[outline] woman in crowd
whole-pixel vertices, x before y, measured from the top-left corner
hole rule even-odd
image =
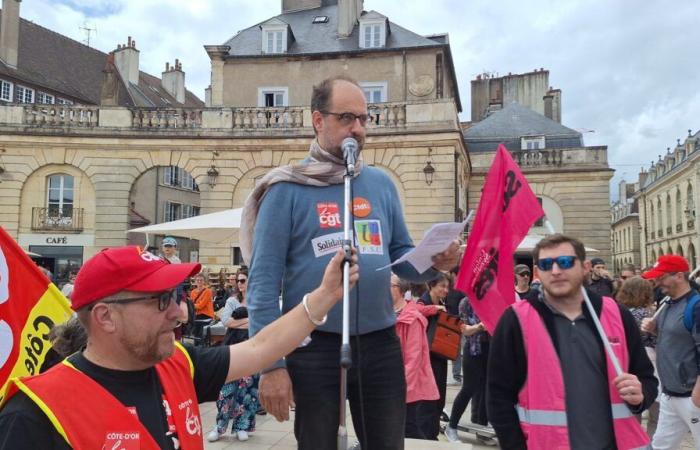
[[[419,422],[426,439],[433,440],[437,440],[439,432],[440,418],[445,405],[447,381],[447,359],[431,351],[430,356],[431,367],[440,396],[438,400],[422,402],[418,409]],[[418,301],[426,305],[440,305],[444,306],[444,299],[447,295],[449,290],[449,280],[447,276],[441,273],[438,277],[428,283],[428,290],[422,295]]]
[[[241,442],[249,439],[248,433],[255,431],[256,413],[260,406],[258,391],[259,373],[254,375],[241,378],[225,384],[221,389],[217,403],[217,414],[215,428],[206,436],[209,442],[217,441],[221,435],[225,432],[229,422],[233,421],[232,432]],[[247,272],[239,271],[236,277],[238,292],[237,296],[229,297],[223,310],[220,314],[221,321],[227,329],[224,344],[229,345],[248,340],[248,316],[246,304]]]
[[[430,363],[430,355],[426,332],[428,321],[426,317],[433,316],[446,307],[439,305],[425,305],[411,300],[407,301],[405,297],[411,286],[411,284],[392,273],[391,278],[391,292],[394,309],[397,315],[396,331],[401,343],[407,385],[405,434],[406,438],[425,439],[418,420],[418,409],[421,402],[439,399],[439,394]]]
[[[653,316],[655,310],[654,306],[655,302],[654,291],[653,285],[649,281],[638,276],[634,276],[623,281],[617,293],[616,300],[629,309],[636,321],[640,327],[642,319]],[[656,354],[655,350],[656,342],[656,336],[645,332],[641,332],[642,342],[652,363],[656,368]],[[659,412],[659,402],[655,401],[649,409],[649,416],[647,424],[647,433],[652,437],[656,428]]]
[[[459,307],[459,316],[462,321],[461,330],[466,339],[463,349],[462,367],[464,376],[462,386],[454,401],[449,422],[444,432],[450,442],[460,442],[457,431],[458,424],[468,404],[472,399],[471,422],[477,424],[485,426],[488,424],[485,399],[487,362],[489,349],[489,336],[486,331],[483,324],[475,313],[467,297],[461,300]],[[484,438],[477,433],[477,439],[484,445],[495,445],[495,440],[488,438]]]
[[[210,319],[214,319],[213,296],[211,289],[206,284],[204,275],[201,273],[195,276],[195,287],[190,292],[190,298],[194,305],[195,311],[195,320]]]

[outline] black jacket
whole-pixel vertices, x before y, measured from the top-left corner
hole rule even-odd
[[[527,360],[524,347],[522,331],[517,317],[512,308],[508,308],[499,321],[491,341],[488,365],[487,384],[487,400],[488,418],[496,432],[502,449],[527,449],[525,439],[520,427],[518,416],[515,407],[518,401],[518,395],[525,382],[527,371]],[[632,315],[624,306],[619,305],[629,353],[629,373],[636,375],[641,383],[644,397],[643,403],[632,411],[639,414],[651,405],[657,396],[658,386],[652,365],[641,342],[640,332]],[[545,304],[536,299],[527,299],[541,316],[558,352],[553,313]],[[602,298],[589,290],[589,297],[599,317],[602,305]],[[584,307],[583,312],[587,319],[586,323],[594,328],[588,310]],[[604,347],[602,341],[598,338],[600,347]]]

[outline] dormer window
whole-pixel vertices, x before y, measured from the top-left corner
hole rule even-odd
[[[312,23],[314,24],[327,23],[329,19],[328,20],[328,16],[315,16],[313,19]]]
[[[545,149],[545,136],[530,136],[528,137],[521,137],[521,150],[530,150]]]
[[[387,28],[387,18],[375,12],[371,12],[364,16],[360,19],[359,42],[360,48],[381,48],[386,46]]]
[[[288,42],[289,28],[287,24],[277,19],[272,19],[261,26],[262,32],[262,52],[266,54],[277,54],[286,53],[288,48]]]

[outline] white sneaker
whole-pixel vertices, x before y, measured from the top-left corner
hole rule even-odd
[[[215,427],[213,430],[208,433],[206,437],[208,442],[215,442],[219,440],[220,436],[220,435],[217,428]]]
[[[448,424],[445,429],[445,435],[450,443],[459,443],[461,442],[458,437],[458,433],[456,428],[451,428]]]
[[[237,431],[236,434],[239,441],[247,441],[249,438],[249,436],[247,432],[242,430],[241,431]]]

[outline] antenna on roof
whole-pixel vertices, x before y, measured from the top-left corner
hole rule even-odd
[[[83,42],[85,44],[89,47],[90,45],[91,33],[93,32],[97,33],[97,29],[95,28],[90,28],[88,25],[87,21],[84,21],[83,26],[82,26],[78,28],[82,30],[85,32],[86,38]]]

